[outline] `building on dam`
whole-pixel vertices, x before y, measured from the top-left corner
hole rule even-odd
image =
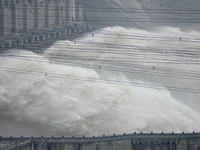
[[[38,42],[44,41],[48,39],[55,39],[56,37],[60,37],[64,35],[70,35],[74,33],[79,33],[84,30],[88,30],[84,23],[86,18],[83,12],[83,8],[81,4],[83,0],[0,0],[0,49],[8,48],[13,47],[17,47],[26,48],[26,46],[33,48],[33,43],[38,46]]]

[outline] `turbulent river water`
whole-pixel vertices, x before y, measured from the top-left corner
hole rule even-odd
[[[75,135],[80,136],[85,135],[89,136],[94,135],[107,135],[140,132],[185,132],[200,131],[200,115],[198,111],[200,91],[198,88],[200,84],[199,78],[200,72],[199,61],[200,33],[193,31],[182,31],[177,28],[165,27],[155,30],[147,31],[134,28],[125,28],[117,26],[101,29],[77,39],[73,41],[59,41],[49,48],[41,55],[28,51],[12,49],[5,53],[1,54],[0,61],[0,133],[4,136],[14,135],[19,136],[64,135],[68,136]]]

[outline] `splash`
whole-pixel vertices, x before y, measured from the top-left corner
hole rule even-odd
[[[94,37],[87,37],[77,39],[76,43],[68,41],[62,41],[58,42],[47,50],[43,56],[25,51],[11,51],[0,58],[0,117],[1,121],[0,128],[0,132],[5,135],[56,135],[64,135],[68,136],[75,135],[103,135],[118,134],[138,132],[183,132],[200,131],[200,115],[185,104],[172,97],[170,93],[165,87],[157,88],[149,88],[155,84],[140,79],[133,75],[131,78],[120,71],[115,72],[107,67],[113,67],[108,58],[113,58],[120,62],[118,59],[120,55],[124,60],[130,57],[130,55],[122,55],[115,44],[125,45],[125,41],[127,47],[132,44],[148,48],[153,42],[146,41],[138,42],[134,39],[126,39],[121,41],[121,38],[115,38],[119,35],[127,36],[126,32],[152,34],[146,31],[141,31],[134,29],[126,29],[119,27],[114,28],[107,28],[97,32]],[[94,44],[97,45],[101,42],[99,50]],[[103,64],[99,59],[104,58]],[[153,43],[158,45],[157,47],[162,47],[158,43]],[[104,53],[108,50],[113,53]],[[80,47],[84,48],[80,53]],[[113,45],[104,45],[108,43]],[[109,35],[109,38],[104,37]],[[123,63],[118,65],[123,66]],[[155,58],[158,56],[151,56]],[[131,62],[132,65],[136,64]]]

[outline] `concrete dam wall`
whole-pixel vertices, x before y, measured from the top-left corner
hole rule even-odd
[[[1,150],[9,149],[24,150],[200,150],[200,133],[185,133],[179,134],[175,133],[167,134],[162,133],[158,134],[150,133],[152,134],[137,133],[132,134],[116,135],[111,136],[95,137],[57,137],[29,137],[31,138],[23,137],[17,138],[11,137],[7,138],[3,137],[0,137],[0,142],[6,141],[10,141],[12,148],[4,146]],[[18,146],[14,147],[12,142],[17,143]]]
[[[73,34],[82,33],[90,29],[89,28],[85,21],[85,16],[83,12],[83,8],[81,4],[81,0],[0,0],[0,49],[16,47],[25,48],[34,48],[35,45],[37,45],[36,49],[47,43],[40,41],[45,41],[49,39],[54,39],[59,37],[66,38],[71,38]]]

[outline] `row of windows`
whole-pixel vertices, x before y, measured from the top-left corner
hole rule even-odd
[[[31,3],[35,0],[24,0],[25,1],[21,0],[0,0],[0,4],[3,6],[8,6],[12,4],[19,5],[17,4],[22,4],[22,1],[26,3]],[[36,0],[38,3],[41,2],[43,2],[43,0]]]
[[[29,4],[30,2],[30,4],[34,2],[34,1],[38,3],[41,3],[45,0],[0,0],[0,6],[4,6],[7,7],[11,5],[11,4],[18,5],[24,3]],[[48,0],[49,2],[53,0]],[[64,1],[66,0],[62,0]]]

